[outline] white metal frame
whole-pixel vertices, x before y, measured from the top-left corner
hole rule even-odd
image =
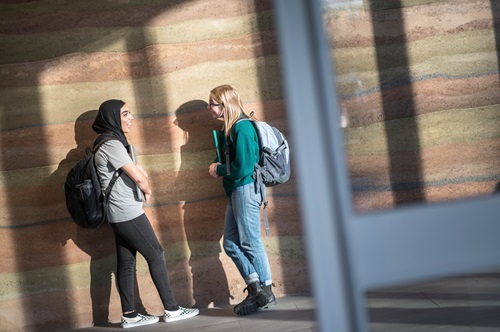
[[[312,289],[316,300],[318,321],[321,331],[368,331],[365,298],[366,291],[374,288],[430,278],[492,269],[500,266],[500,195],[441,204],[418,204],[374,213],[358,214],[353,210],[352,193],[346,164],[342,132],[340,126],[336,88],[332,73],[329,48],[324,32],[320,4],[317,0],[273,0],[290,129],[293,133],[294,161],[301,207],[305,241],[310,265]]]

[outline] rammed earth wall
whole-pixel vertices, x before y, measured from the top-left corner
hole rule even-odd
[[[222,251],[220,245],[226,201],[221,182],[209,176],[208,167],[215,157],[212,129],[220,129],[221,123],[212,119],[206,108],[209,91],[219,84],[231,84],[239,90],[248,109],[287,132],[287,128],[270,1],[170,1],[160,0],[110,1],[92,0],[88,1],[50,0],[46,1],[0,1],[0,150],[0,236],[3,250],[0,259],[0,329],[4,331],[33,330],[53,331],[109,321],[118,322],[121,314],[119,299],[114,282],[115,256],[113,233],[110,227],[104,226],[97,230],[79,229],[68,218],[62,188],[66,173],[96,137],[90,128],[100,102],[113,98],[124,99],[135,116],[133,133],[127,138],[135,147],[141,163],[148,172],[153,189],[152,200],[145,209],[164,247],[171,281],[177,301],[182,305],[203,308],[239,302],[247,295],[242,291],[245,286],[234,265]],[[308,292],[309,284],[296,196],[294,178],[288,183],[269,191],[269,214],[272,236],[263,238],[268,250],[277,295]],[[160,300],[150,278],[144,258],[140,257],[137,269],[140,307],[158,316],[162,311]]]

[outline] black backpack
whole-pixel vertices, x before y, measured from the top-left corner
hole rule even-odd
[[[253,177],[257,182],[259,189],[263,186],[271,187],[288,181],[291,173],[290,162],[290,151],[286,137],[276,128],[263,121],[256,121],[250,118],[240,118],[237,122],[246,120],[252,123],[257,133],[259,144],[260,158],[258,164],[256,162]],[[270,234],[266,209],[268,204],[264,190],[260,190],[263,196],[264,212],[264,218],[266,230],[266,235]],[[225,150],[227,175],[230,175],[230,164],[229,151],[232,140],[231,132]]]
[[[85,149],[86,155],[73,166],[67,175],[64,186],[66,202],[66,206],[74,222],[78,225],[85,228],[97,228],[107,220],[107,201],[112,188],[118,178],[123,173],[121,169],[115,172],[107,188],[104,190],[101,186],[94,159],[95,153],[106,140],[103,140],[93,151],[89,148]]]

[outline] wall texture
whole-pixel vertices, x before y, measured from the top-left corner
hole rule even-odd
[[[215,86],[226,83],[234,85],[240,92],[247,108],[287,133],[276,44],[270,1],[207,0],[177,1],[172,0],[88,1],[49,0],[45,1],[0,1],[0,154],[0,238],[3,244],[0,265],[0,329],[10,331],[24,330],[47,331],[119,321],[121,311],[114,281],[115,258],[113,234],[109,226],[94,230],[80,229],[72,223],[66,210],[62,186],[69,169],[96,137],[90,128],[100,103],[111,98],[123,99],[135,115],[134,129],[128,140],[135,146],[140,162],[148,172],[153,186],[153,200],[145,209],[165,249],[169,272],[176,299],[182,305],[203,308],[239,302],[245,297],[244,285],[234,265],[222,251],[220,244],[226,200],[221,183],[208,175],[208,166],[215,157],[212,129],[220,129],[221,123],[212,119],[206,107],[209,91]],[[307,265],[304,257],[294,181],[293,177],[290,182],[270,190],[268,211],[272,235],[264,238],[270,258],[277,295],[309,291]],[[161,303],[149,275],[145,261],[140,256],[138,267],[138,306],[153,314],[162,314]]]

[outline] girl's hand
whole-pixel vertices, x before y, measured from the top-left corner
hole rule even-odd
[[[217,178],[220,176],[216,173],[216,169],[219,164],[220,166],[220,163],[216,162],[218,163],[213,163],[208,167],[209,171],[209,173],[212,177]]]

